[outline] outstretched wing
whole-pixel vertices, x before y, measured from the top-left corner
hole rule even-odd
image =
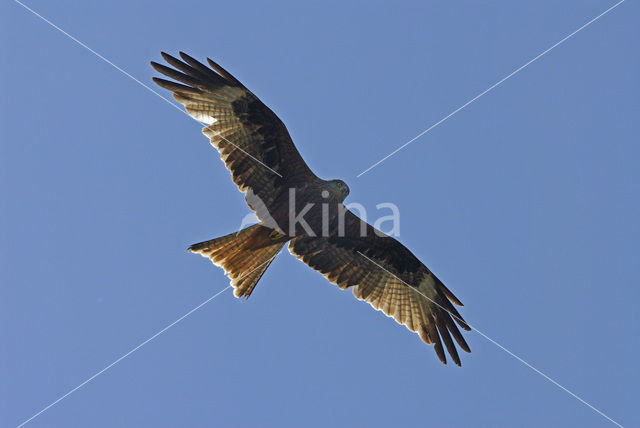
[[[160,78],[152,78],[158,85],[173,92],[174,98],[185,106],[188,113],[195,119],[208,125],[202,132],[210,138],[211,143],[219,152],[240,191],[246,192],[246,198],[250,207],[257,211],[258,217],[262,219],[254,197],[258,197],[268,210],[273,209],[273,203],[290,182],[318,179],[308,167],[295,147],[285,126],[279,118],[251,92],[223,68],[207,58],[210,68],[180,51],[181,60],[162,52],[163,57],[174,69],[154,62],[150,63],[157,71],[181,83],[177,83]]]
[[[345,217],[343,236],[334,235],[327,237],[296,237],[289,243],[289,251],[312,268],[320,272],[331,282],[343,289],[352,287],[354,296],[369,303],[411,330],[418,333],[424,342],[432,344],[440,360],[446,364],[446,358],[442,343],[443,342],[456,365],[461,365],[457,350],[452,340],[451,335],[463,350],[470,352],[469,347],[457,327],[456,323],[465,330],[471,330],[451,303],[462,306],[461,302],[445,287],[443,283],[406,248],[401,243],[377,230],[347,210]]]

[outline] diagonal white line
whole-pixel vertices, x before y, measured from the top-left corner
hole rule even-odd
[[[512,352],[496,341],[469,323],[452,313],[447,309],[430,298],[418,290],[416,287],[412,286],[376,262],[359,251],[356,251],[366,259],[392,276],[396,278],[412,290],[419,294],[446,312],[455,319],[467,324],[470,328],[483,337],[517,360],[531,369],[541,376],[569,394],[573,397],[599,414],[614,424],[622,428],[623,426],[601,411],[547,375],[517,355]]]
[[[23,426],[58,403],[109,369],[157,337],[162,334],[181,321],[205,305],[231,287],[231,285],[229,285],[188,312],[181,317],[141,343],[89,378],[38,412],[20,424],[18,428]]]
[[[159,93],[109,60],[67,32],[20,1],[18,0],[14,0],[14,1],[33,14],[69,38],[95,55],[140,85],[156,95],[181,112],[185,113],[180,107],[168,99],[164,97]]]
[[[579,28],[556,43],[535,57],[503,78],[450,113],[413,138],[396,149],[357,175],[359,177],[366,173],[407,146],[439,125],[469,105],[490,91],[522,70],[526,67],[540,58],[600,18],[624,2],[626,0],[621,0]]]
[[[95,55],[125,75],[133,80],[146,89],[159,97],[185,115],[202,125],[206,125],[190,116],[189,113],[144,83],[109,60],[79,40],[32,9],[20,1],[18,0],[14,0],[14,1],[33,14],[69,38]],[[277,172],[264,163],[230,141],[223,137],[219,137],[221,138],[272,172],[282,178],[282,175]]]
[[[151,341],[165,332],[220,295],[232,286],[229,285],[194,308],[149,338],[144,341],[98,372],[56,400],[20,424],[17,428],[20,428],[64,399],[118,363]],[[249,275],[264,265],[271,262],[277,255],[277,254],[239,278],[237,279],[239,280]]]

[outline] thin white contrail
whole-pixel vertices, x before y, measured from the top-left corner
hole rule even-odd
[[[58,403],[112,367],[160,335],[205,305],[231,287],[231,285],[229,285],[188,312],[181,317],[135,347],[95,374],[48,405],[25,421],[20,424],[17,428],[20,428]]]
[[[23,3],[18,0],[14,0],[14,1],[33,14],[69,38],[95,55],[137,83],[162,99],[173,107],[179,110],[179,111],[188,115],[182,108],[168,99],[138,79],[115,64],[64,30]]]
[[[20,428],[64,399],[121,361],[151,341],[165,332],[220,295],[233,286],[229,285],[194,308],[167,326],[132,349],[104,368],[44,408],[20,424],[17,428]],[[241,279],[246,277],[266,264],[270,263],[277,255],[276,254],[250,271],[238,278],[238,282]]]
[[[544,378],[552,383],[572,396],[576,399],[619,427],[624,428],[623,426],[567,388],[526,361],[472,325],[466,321],[451,312],[447,309],[424,294],[415,287],[410,285],[378,263],[373,260],[359,251],[356,251],[366,259],[392,276],[396,278],[409,288],[425,298],[446,312],[455,319],[467,325],[474,331],[523,364],[531,369]]]
[[[402,145],[357,175],[359,177],[366,173],[407,146],[439,125],[469,105],[487,93],[525,68],[582,30],[624,2],[626,0],[621,0],[576,30],[553,45],[514,71],[497,82],[456,109],[407,142]]]
[[[203,126],[210,125],[199,121],[194,118],[186,111],[156,91],[100,54],[58,26],[29,7],[20,1],[18,0],[14,0],[14,1],[33,14],[69,38],[95,55],[125,75],[133,80],[146,89],[159,97],[172,106],[198,123]],[[222,139],[275,174],[282,178],[282,175],[246,151],[224,137],[218,136]]]

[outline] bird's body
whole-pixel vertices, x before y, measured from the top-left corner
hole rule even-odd
[[[460,360],[451,336],[464,351],[471,352],[456,324],[466,330],[470,329],[453,305],[462,304],[444,284],[401,243],[360,219],[342,204],[350,190],[342,180],[323,180],[315,175],[301,157],[281,120],[251,92],[219,65],[208,59],[210,68],[181,52],[181,60],[163,53],[163,58],[176,69],[152,62],[152,66],[161,73],[182,83],[153,78],[157,84],[172,91],[175,99],[182,103],[191,116],[207,125],[203,131],[220,154],[250,208],[255,211],[260,223],[222,237],[192,245],[189,250],[209,258],[226,271],[237,297],[248,297],[273,259],[287,242],[291,253],[343,289],[351,288],[355,297],[365,301],[420,335],[423,341],[434,346],[440,361],[446,363],[443,343],[456,364],[460,365]]]
[[[290,183],[286,191],[278,196],[273,203],[275,208],[266,215],[259,213],[258,218],[263,222],[274,221],[282,232],[292,238],[297,236],[308,235],[310,231],[317,236],[324,236],[337,227],[339,211],[346,194],[337,189],[334,183],[335,180],[327,181],[319,179],[308,182],[300,183]],[[304,211],[304,223],[294,220]],[[326,223],[323,230],[323,220]],[[344,183],[344,189],[348,189]],[[306,229],[304,224],[309,225]]]

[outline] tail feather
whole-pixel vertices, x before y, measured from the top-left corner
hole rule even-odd
[[[237,232],[218,238],[191,245],[188,250],[208,258],[215,264],[224,269],[225,273],[231,280],[231,284],[234,288],[234,296],[248,298],[259,280],[275,257],[286,242],[279,240],[275,241],[269,236],[273,229],[257,224]]]

